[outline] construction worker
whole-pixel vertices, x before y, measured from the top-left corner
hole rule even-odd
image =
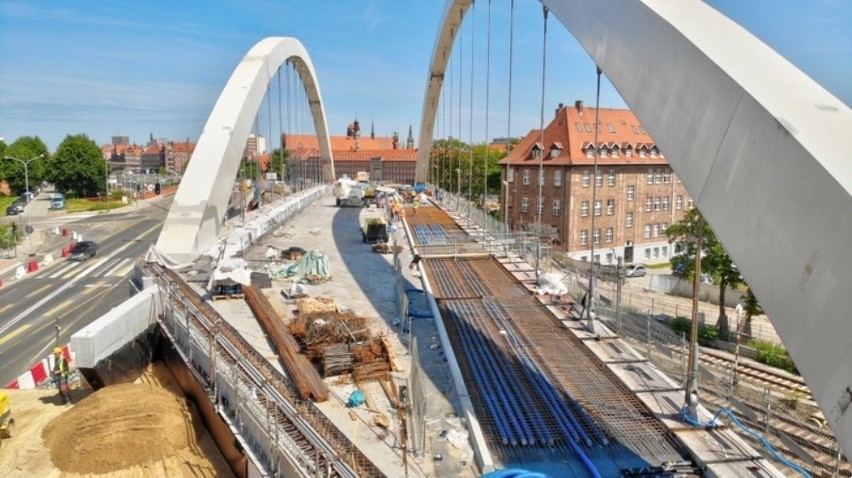
[[[72,402],[68,380],[70,374],[68,362],[63,353],[62,348],[57,347],[53,350],[54,360],[54,365],[52,373],[54,381],[57,385],[60,397],[65,405],[70,405]]]

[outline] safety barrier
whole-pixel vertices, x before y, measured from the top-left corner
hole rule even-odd
[[[50,379],[51,373],[54,363],[53,355],[48,355],[39,362],[17,378],[6,384],[3,388],[12,389],[34,389],[49,379]],[[73,362],[75,354],[71,350],[70,344],[67,344],[62,347],[62,355],[69,363]]]

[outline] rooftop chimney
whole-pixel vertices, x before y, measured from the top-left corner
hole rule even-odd
[[[559,112],[563,109],[564,109],[564,104],[560,102],[557,107],[555,111],[555,116],[558,116]]]
[[[580,114],[582,115],[584,111],[584,105],[582,100],[576,100],[575,103],[575,107],[579,113]]]

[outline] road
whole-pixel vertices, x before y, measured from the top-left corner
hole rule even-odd
[[[13,380],[50,352],[57,342],[61,344],[69,343],[70,336],[132,295],[134,286],[128,281],[136,259],[140,258],[157,239],[172,198],[168,196],[150,201],[139,207],[126,207],[114,212],[85,217],[75,220],[70,215],[64,218],[65,227],[72,229],[84,238],[99,243],[97,256],[86,261],[76,262],[61,258],[22,279],[10,282],[0,288],[0,364],[0,386]],[[50,229],[57,217],[32,217],[32,224],[37,229]]]

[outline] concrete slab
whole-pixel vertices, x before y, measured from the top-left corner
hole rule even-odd
[[[590,341],[586,342],[586,346],[604,363],[615,363],[638,362],[647,360],[642,355],[620,340],[603,340],[599,341]]]

